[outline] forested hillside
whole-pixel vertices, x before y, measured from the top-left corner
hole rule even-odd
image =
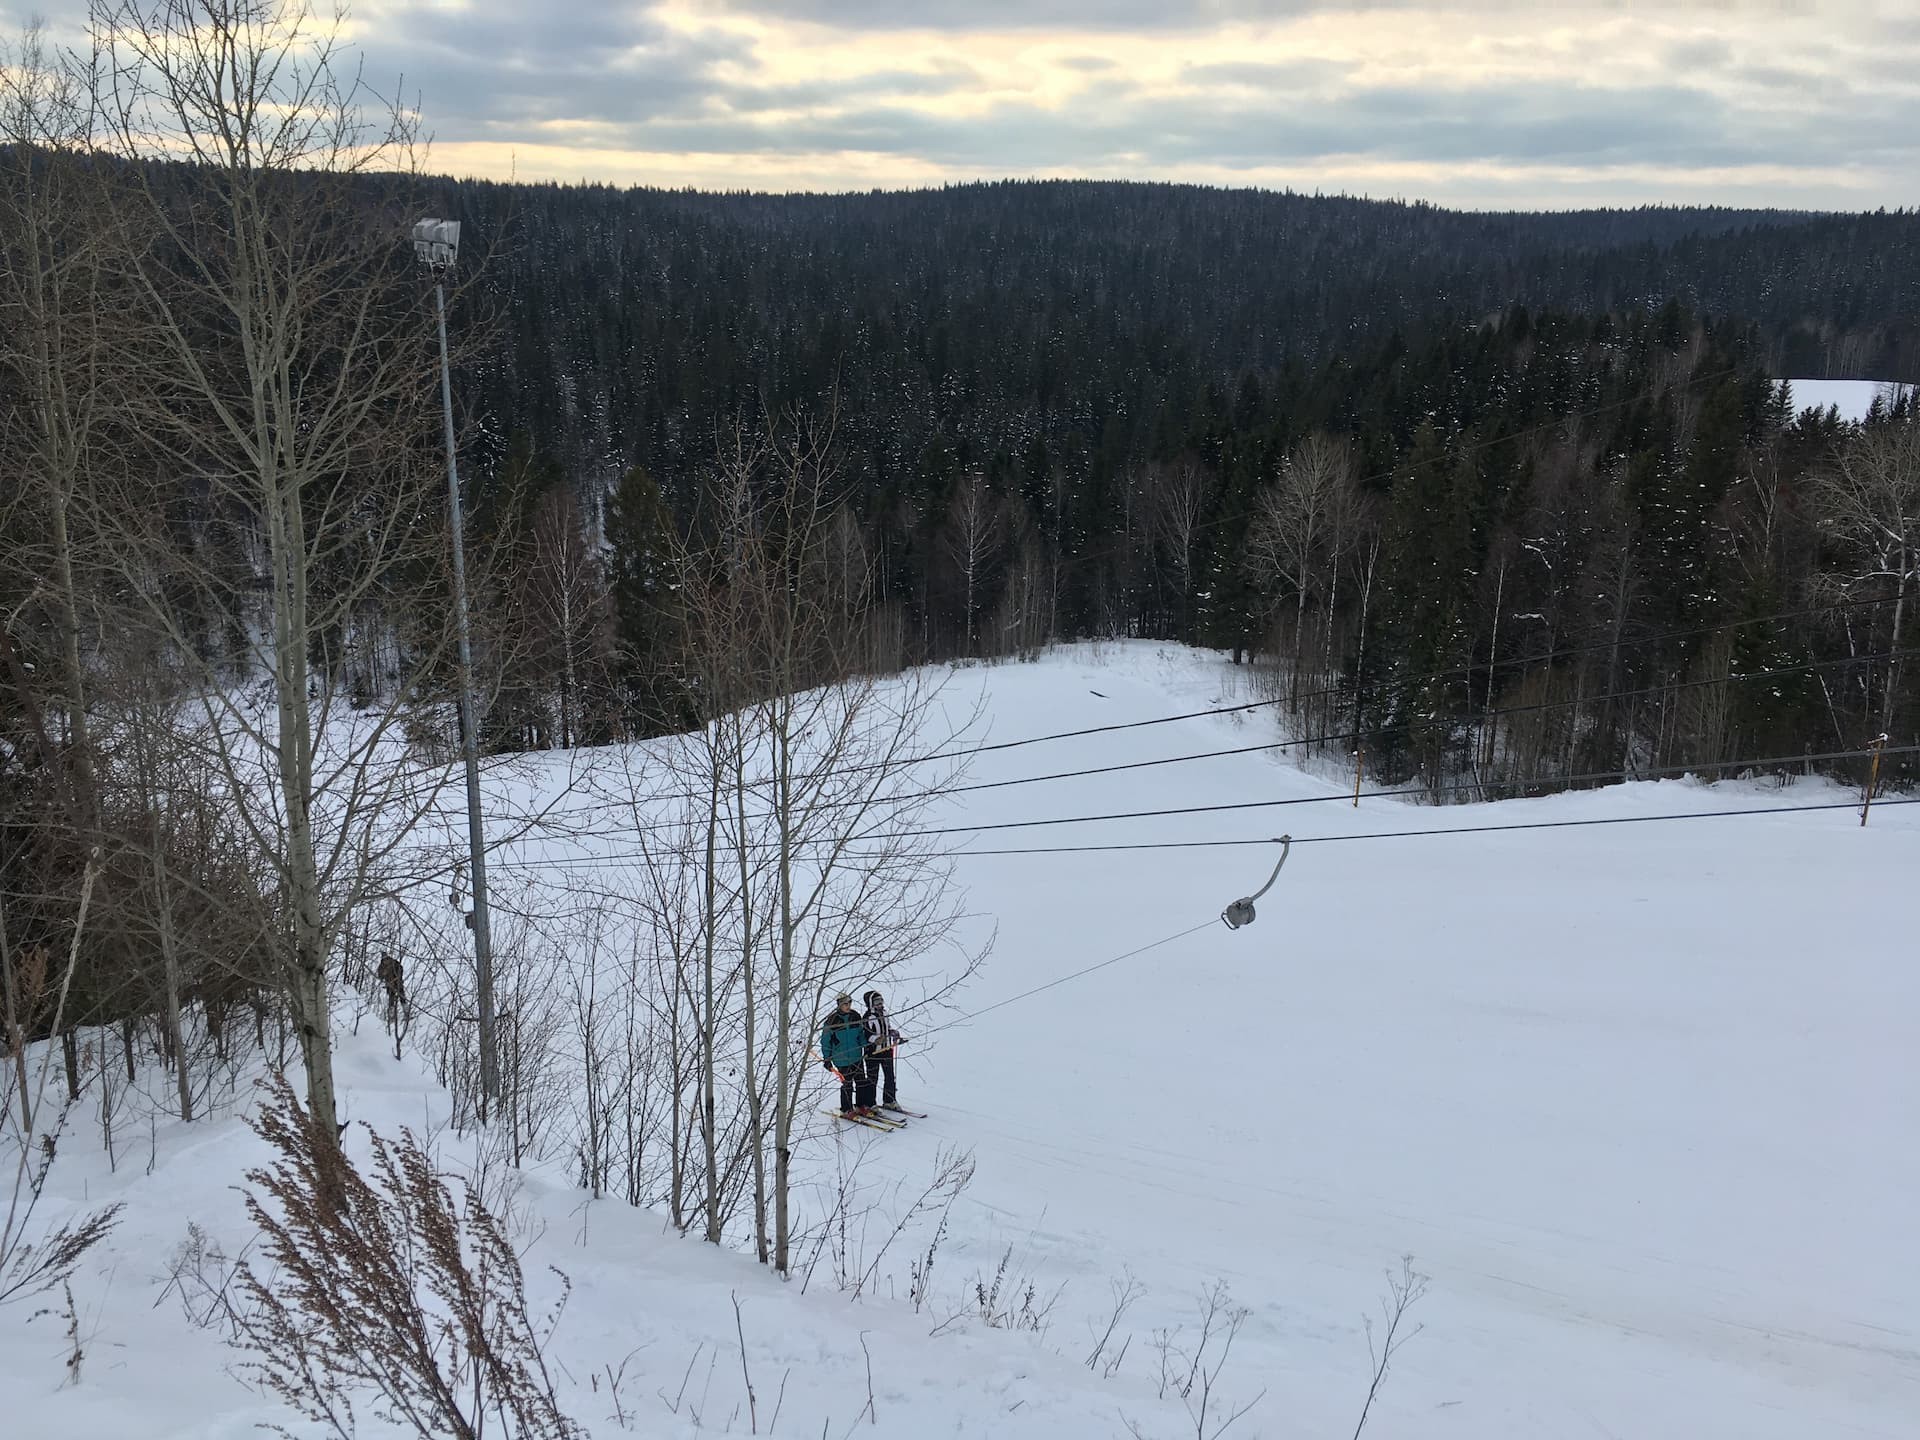
[[[1038,439],[1080,471],[1146,452],[1190,427],[1213,385],[1231,392],[1243,375],[1320,362],[1400,333],[1484,318],[1515,304],[1591,313],[1680,302],[1695,313],[1754,322],[1763,342],[1755,358],[1778,374],[1914,378],[1920,368],[1920,215],[1841,216],[1663,208],[1542,215],[1469,215],[1417,204],[1162,185],[1047,181],[851,196],[760,196],[468,183],[441,192],[487,257],[486,309],[503,324],[502,345],[471,396],[500,438],[517,429],[574,473],[606,475],[633,461],[681,487],[742,404],[817,406],[838,385],[849,463],[861,474],[913,475],[929,446],[952,448],[962,464],[985,465]]]
[[[467,184],[443,193],[479,247],[462,311],[479,355],[460,382],[486,525],[529,531],[541,504],[607,545],[613,636],[571,683],[599,689],[588,730],[678,723],[665,552],[702,531],[717,477],[736,469],[806,472],[856,524],[884,632],[877,663],[1009,652],[1051,636],[1148,635],[1221,645],[1275,667],[1302,724],[1340,748],[1361,728],[1381,774],[1507,781],[1851,749],[1904,712],[1902,580],[1837,542],[1868,545],[1869,521],[1839,518],[1851,434],[1819,417],[1799,422],[1769,381],[1782,373],[1911,374],[1920,217],[1658,209],[1547,215],[1467,215],[1417,205],[1154,185],[1043,183],[839,197],[718,196]],[[557,641],[532,646],[491,713],[497,745],[547,744]],[[1730,677],[1815,658],[1832,666],[1744,686]],[[1520,705],[1526,724],[1502,742],[1502,705]],[[1907,445],[1904,410],[1873,444]]]

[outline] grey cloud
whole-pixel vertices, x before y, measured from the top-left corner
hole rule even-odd
[[[1281,19],[1316,13],[1415,8],[1423,0],[916,0],[727,0],[726,8],[736,14],[807,21],[849,29],[876,30],[928,29],[962,31],[995,31],[1063,28],[1084,31],[1160,31],[1210,26],[1237,20]],[[1525,0],[1482,0],[1482,8],[1493,11],[1514,8]]]
[[[1782,97],[1818,103],[1850,99],[1855,89],[1846,77],[1808,67],[1773,64],[1752,64],[1732,67],[1731,78],[1778,94]]]
[[[1716,96],[1672,86],[1594,90],[1534,83],[1454,92],[1375,87],[1310,98],[1277,93],[1249,103],[1226,103],[1210,97],[1143,97],[1129,106],[1098,105],[1055,110],[1024,104],[1004,105],[984,116],[958,120],[885,104],[770,126],[740,116],[663,119],[641,128],[644,147],[793,155],[849,150],[913,157],[985,174],[1017,168],[1068,172],[1132,163],[1154,170],[1199,164],[1242,169],[1309,165],[1348,156],[1442,167],[1477,162],[1504,165],[1683,167],[1766,165],[1833,166],[1882,154],[1889,141],[1877,118],[1811,124],[1733,108]],[[1897,137],[1920,122],[1920,101],[1884,119]]]
[[[1684,72],[1725,67],[1732,63],[1734,53],[1731,44],[1723,38],[1707,35],[1667,47],[1665,58],[1668,67]]]
[[[800,83],[763,84],[735,83],[713,87],[712,93],[735,112],[794,109],[833,104],[864,96],[942,96],[964,90],[981,78],[974,68],[959,62],[947,62],[934,71],[889,70],[872,72],[847,79]]]
[[[750,62],[750,50],[743,41],[721,36],[690,37],[667,28],[645,11],[629,5],[574,3],[537,11],[511,0],[481,0],[458,13],[401,10],[367,40],[370,68],[403,73],[409,92],[419,92],[429,123],[451,139],[475,138],[519,125],[560,120],[640,122],[696,106],[715,90],[711,72],[720,61]]]
[[[1346,63],[1315,59],[1303,59],[1275,62],[1224,62],[1186,65],[1181,72],[1181,80],[1190,85],[1219,85],[1266,91],[1291,91],[1328,85],[1350,74],[1352,67]]]
[[[661,24],[647,4],[618,0],[567,0],[536,6],[521,0],[476,0],[456,12],[399,4],[370,12],[362,36],[367,81],[383,94],[397,79],[407,100],[419,99],[429,127],[443,140],[487,139],[532,123],[576,119],[633,123],[681,111],[701,103],[717,89],[710,73],[719,62],[752,63],[750,42],[717,34],[691,37]],[[85,0],[41,0],[30,13],[46,17],[52,32],[70,41],[84,32]],[[19,30],[28,10],[0,7],[0,34]]]
[[[1920,46],[1908,46],[1880,51],[1860,58],[1849,68],[1862,78],[1884,85],[1906,88],[1920,86]]]
[[[916,0],[761,0],[726,0],[725,8],[733,13],[769,19],[799,20],[861,31],[915,29],[986,31],[1063,26],[1081,30],[1133,30],[1164,27],[1169,13],[1191,13],[1178,5],[1147,0]]]

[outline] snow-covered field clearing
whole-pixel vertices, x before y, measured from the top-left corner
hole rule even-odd
[[[878,1294],[850,1300],[819,1267],[806,1289],[672,1232],[659,1215],[573,1191],[563,1161],[529,1174],[516,1200],[532,1278],[557,1264],[575,1286],[554,1345],[571,1411],[597,1435],[701,1433],[749,1428],[733,1296],[764,1433],[811,1435],[1113,1436],[1194,1434],[1180,1402],[1159,1396],[1156,1330],[1191,1349],[1200,1292],[1220,1281],[1249,1313],[1218,1384],[1239,1436],[1350,1435],[1372,1374],[1364,1325],[1405,1253],[1431,1282],[1365,1431],[1369,1436],[1908,1436],[1920,1411],[1920,1237],[1911,1220],[1920,1174],[1920,976],[1912,962],[1920,810],[1888,805],[1862,830],[1854,810],[1298,845],[1250,929],[1207,928],[1007,1004],[1000,1002],[1206,922],[1268,878],[1270,846],[960,857],[974,937],[998,929],[994,954],[956,1003],[917,1033],[912,994],[890,986],[907,1046],[902,1099],[932,1116],[895,1135],[816,1129],[801,1144],[802,1189],[833,1189],[848,1168],[871,1210],[855,1243],[870,1257],[949,1148],[973,1152],[976,1177],[952,1209],[926,1306],[904,1299],[931,1227],[919,1222],[879,1262]],[[181,1319],[165,1275],[190,1221],[235,1253],[249,1234],[234,1186],[262,1148],[236,1120],[191,1127],[158,1123],[107,1165],[82,1122],[52,1173],[55,1206],[125,1199],[128,1216],[75,1283],[87,1355],[77,1384],[63,1384],[64,1318],[0,1311],[0,1392],[22,1435],[237,1437],[285,1413],[222,1374],[234,1357]],[[1303,773],[1285,755],[1249,754],[976,792],[944,801],[926,823],[953,826],[1289,798],[1300,806],[951,836],[965,850],[1388,832],[1844,803],[1853,795],[1819,782],[1650,783],[1542,800],[1431,810],[1383,799],[1347,805],[1340,780]],[[1064,649],[1038,664],[956,670],[942,700],[958,716],[982,698],[989,742],[1163,717],[1243,699],[1223,658],[1150,643]],[[968,781],[1009,779],[1259,743],[1274,733],[1259,710],[977,755]],[[411,1124],[458,1167],[475,1146],[444,1127],[449,1101],[415,1059],[393,1062],[372,1017],[342,1047],[343,1113],[385,1131]],[[965,1316],[932,1335],[1012,1250],[1005,1286],[1053,1303],[1045,1333],[997,1331]],[[1085,1366],[1127,1281],[1141,1287],[1105,1354],[1132,1337],[1111,1378]],[[515,859],[630,850],[631,839],[601,834],[520,847]],[[499,801],[522,813],[555,790],[559,758]]]
[[[1836,409],[1843,420],[1857,422],[1865,419],[1876,399],[1889,405],[1903,393],[1910,394],[1914,387],[1895,381],[1857,380],[1832,380],[1797,378],[1780,382],[1790,386],[1793,410],[1797,414],[1810,408],[1819,410]]]

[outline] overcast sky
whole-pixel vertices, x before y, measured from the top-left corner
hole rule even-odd
[[[1153,178],[1413,198],[1475,208],[1691,202],[1856,209],[1920,204],[1920,8],[1911,0],[1643,0],[1341,5],[1305,0],[438,0],[359,0],[349,21],[372,78],[419,96],[433,140],[432,167],[460,174],[774,190],[893,188],[1008,175]],[[35,8],[58,29],[80,0],[43,0]],[[0,0],[13,30],[29,8]]]

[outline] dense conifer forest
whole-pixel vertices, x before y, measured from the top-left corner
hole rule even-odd
[[[747,405],[819,405],[834,387],[861,400],[844,414],[850,464],[862,471],[913,469],[929,444],[953,449],[959,464],[983,466],[1038,439],[1079,471],[1175,444],[1244,380],[1347,356],[1387,340],[1490,319],[1513,305],[1590,315],[1679,303],[1693,313],[1758,326],[1758,360],[1779,375],[1909,377],[1920,371],[1920,215],[1836,216],[1662,208],[1541,215],[1476,215],[1398,203],[1161,185],[1049,181],[838,197],[719,196],[583,187],[464,185],[441,196],[487,257],[487,308],[506,333],[474,402],[501,436],[516,428],[574,472],[640,462],[672,486],[710,457],[713,431]]]
[[[617,613],[607,667],[620,725],[674,723],[658,699],[660,607],[640,597],[670,533],[697,530],[704,478],[744,432],[830,428],[832,487],[859,526],[895,661],[1006,653],[1046,637],[1153,636],[1221,646],[1284,670],[1286,698],[1315,733],[1375,732],[1368,761],[1387,775],[1530,777],[1853,749],[1910,701],[1899,658],[1718,689],[1693,683],[1799,660],[1897,652],[1906,633],[1880,591],[1910,585],[1839,554],[1820,482],[1861,438],[1821,416],[1799,417],[1769,382],[1779,375],[1911,377],[1920,363],[1920,217],[1660,208],[1533,215],[1453,213],[1425,205],[1162,185],[1053,182],[976,185],[901,194],[783,197],[463,183],[440,196],[473,236],[476,269],[460,308],[479,350],[462,379],[471,461],[503,492],[566,491],[590,531],[602,509]],[[507,703],[495,715],[505,744],[532,743],[551,728]],[[1717,630],[1842,597],[1857,606]],[[1499,737],[1508,700],[1527,705],[1511,744]],[[543,714],[545,681],[512,688]],[[1905,408],[1874,429],[1905,435]]]

